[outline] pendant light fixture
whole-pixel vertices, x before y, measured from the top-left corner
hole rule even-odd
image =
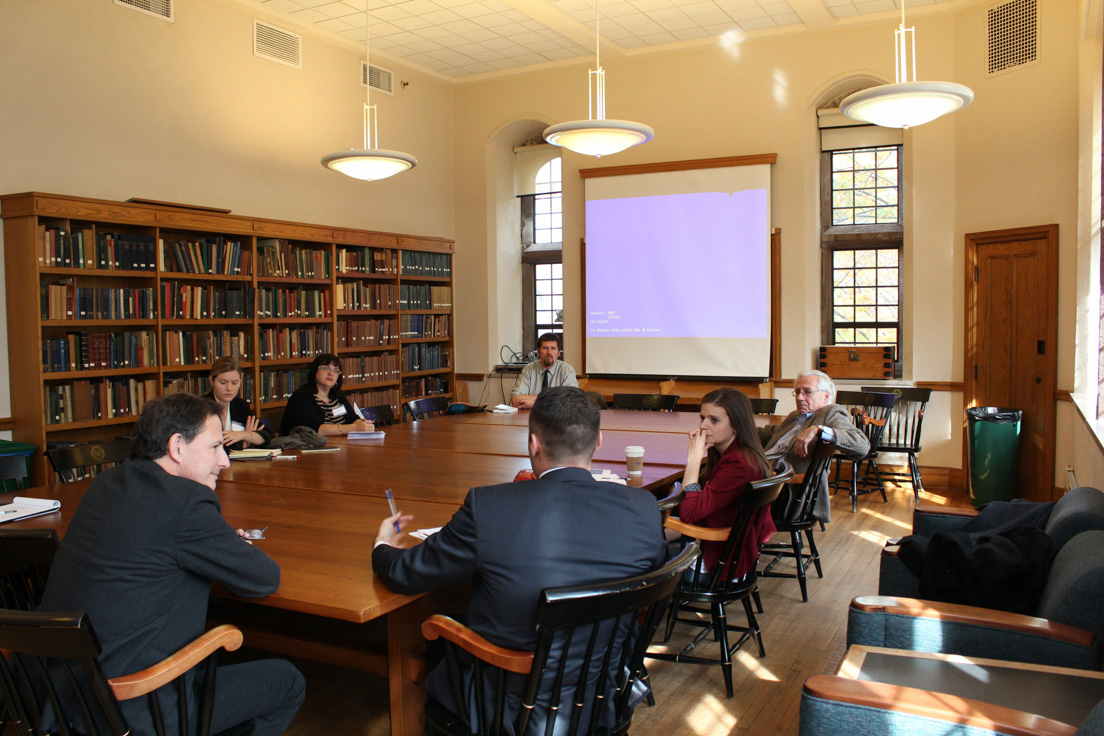
[[[403,152],[378,148],[378,127],[376,106],[370,104],[370,94],[371,86],[370,73],[371,69],[369,50],[369,15],[365,10],[366,88],[366,100],[363,107],[363,122],[364,140],[362,149],[351,149],[330,154],[320,159],[323,166],[356,179],[369,181],[383,179],[413,168],[418,163],[416,157]]]
[[[869,88],[851,94],[842,101],[840,107],[842,113],[852,119],[884,127],[907,128],[920,125],[963,108],[973,102],[974,92],[964,85],[948,82],[916,81],[914,28],[905,28],[905,1],[901,0],[901,24],[895,31],[896,83]]]
[[[548,127],[544,132],[546,142],[586,155],[600,156],[617,153],[630,147],[648,142],[654,137],[654,130],[645,124],[621,120],[606,120],[605,115],[605,73],[600,62],[600,17],[599,2],[596,0],[596,68],[588,71],[588,119],[562,123]]]

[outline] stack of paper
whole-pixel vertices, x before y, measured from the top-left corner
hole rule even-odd
[[[351,431],[346,436],[348,440],[367,440],[384,439],[385,435],[384,431]]]
[[[237,450],[230,451],[228,455],[231,460],[264,460],[271,459],[282,453],[282,450],[278,448],[273,449],[253,448]]]
[[[494,407],[493,412],[494,413],[512,414],[518,412],[518,408],[514,407],[504,404],[499,404]]]
[[[0,506],[0,523],[14,521],[53,512],[60,509],[60,501],[51,499],[45,499],[21,497],[15,497],[11,503]]]

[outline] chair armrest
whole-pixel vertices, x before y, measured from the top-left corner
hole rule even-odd
[[[967,520],[975,517],[979,514],[978,510],[972,507],[950,507],[928,502],[919,502],[914,509],[914,514],[934,514],[944,516],[957,516]]]
[[[803,695],[822,700],[945,721],[1016,736],[1073,736],[1077,730],[1076,726],[998,705],[920,689],[867,681],[860,681],[832,675],[818,675],[808,679],[803,686]]]
[[[706,541],[725,541],[728,539],[731,529],[729,528],[716,529],[703,527],[690,524],[675,518],[669,518],[665,521],[664,526],[683,535]]]
[[[952,623],[979,626],[1034,636],[1084,647],[1092,647],[1095,635],[1093,631],[1040,618],[971,606],[891,596],[862,596],[852,599],[851,608],[862,613],[876,613],[942,620]]]
[[[435,614],[424,621],[421,628],[423,635],[427,641],[434,641],[440,637],[447,640],[481,660],[504,670],[520,674],[528,674],[532,667],[533,653],[503,648],[493,644],[477,633],[449,617]]]
[[[136,673],[109,679],[108,682],[117,700],[122,701],[133,699],[149,693],[172,681],[200,663],[213,653],[220,649],[235,651],[241,646],[243,639],[241,631],[232,625],[224,624],[208,631],[180,650],[158,663]]]
[[[795,473],[792,477],[787,483],[788,485],[803,486],[805,479],[805,473]]]

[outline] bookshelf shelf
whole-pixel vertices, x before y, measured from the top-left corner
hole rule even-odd
[[[108,377],[145,375],[157,374],[160,369],[156,366],[135,367],[114,369],[97,369],[78,371],[43,371],[42,380],[47,381],[78,380]]]

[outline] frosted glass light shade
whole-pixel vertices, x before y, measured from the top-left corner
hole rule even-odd
[[[884,127],[907,128],[923,124],[946,114],[962,109],[973,101],[974,95],[970,88],[956,83],[919,81],[883,85],[862,90],[849,95],[840,104],[841,113],[852,119]]]
[[[327,155],[321,159],[321,163],[328,168],[360,180],[371,181],[386,178],[413,168],[418,162],[414,156],[403,152],[381,149],[352,149]]]
[[[544,139],[550,143],[584,155],[602,156],[617,153],[630,147],[648,142],[654,137],[654,129],[644,124],[630,121],[601,119],[574,121],[551,126],[544,131]]]

